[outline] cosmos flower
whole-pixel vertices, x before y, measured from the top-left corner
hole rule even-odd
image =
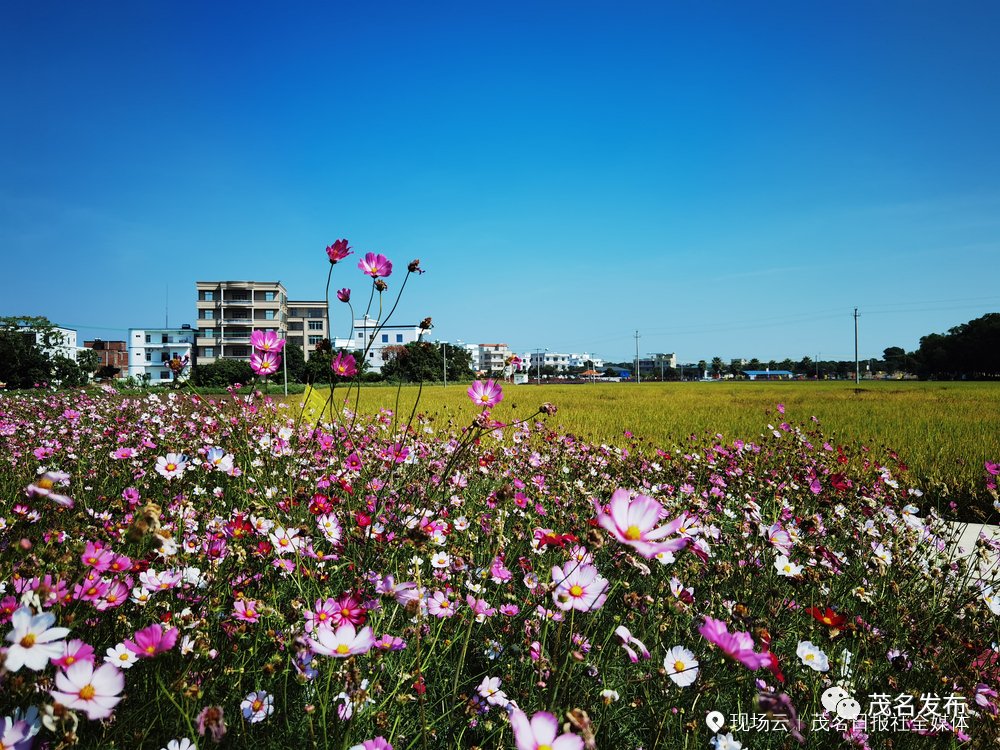
[[[748,633],[739,631],[730,633],[725,622],[706,617],[705,622],[699,629],[700,634],[707,640],[717,646],[729,657],[741,663],[752,671],[768,664],[770,660],[766,653],[759,653],[755,651],[755,646],[752,636]]]
[[[392,264],[384,255],[368,252],[358,264],[358,268],[366,274],[371,276],[376,279],[380,277],[388,277],[392,271]]]
[[[125,682],[122,672],[110,663],[103,664],[95,669],[93,663],[88,661],[78,661],[65,670],[57,673],[55,678],[56,688],[49,693],[58,702],[71,709],[84,711],[91,720],[108,718],[112,713],[114,708],[120,701]]]
[[[351,289],[347,288],[342,288],[336,292],[337,299],[343,303],[349,303],[351,298]]]
[[[176,642],[179,632],[177,628],[169,628],[165,630],[158,624],[151,625],[136,632],[133,639],[125,639],[125,646],[140,658],[150,658],[173,648]]]
[[[167,453],[166,456],[157,457],[156,470],[160,475],[169,480],[176,478],[182,475],[186,467],[187,458],[184,454],[174,453]]]
[[[509,699],[504,692],[500,688],[501,678],[486,676],[477,689],[478,694],[485,699],[488,704],[500,706],[505,706],[509,704]]]
[[[12,629],[5,638],[11,644],[7,650],[4,666],[8,672],[18,672],[23,665],[34,671],[40,671],[46,667],[50,659],[62,658],[66,644],[63,640],[69,632],[69,628],[59,627],[52,627],[56,620],[55,615],[50,612],[33,615],[30,608],[23,606],[12,613],[11,620]]]
[[[331,264],[335,264],[349,255],[353,253],[348,244],[347,239],[339,239],[325,249]]]
[[[254,373],[262,377],[267,377],[277,372],[280,366],[281,358],[277,354],[270,352],[261,353],[255,350],[250,359],[250,366]]]
[[[622,646],[629,656],[630,660],[634,663],[639,662],[639,654],[631,648],[630,644],[635,644],[639,649],[643,659],[650,659],[650,652],[643,642],[633,636],[627,627],[621,625],[616,628],[614,632],[622,641]]]
[[[393,746],[386,740],[381,735],[373,739],[364,741],[363,743],[350,747],[349,750],[393,750]]]
[[[628,490],[618,489],[612,495],[607,513],[598,505],[597,522],[622,543],[632,547],[643,557],[650,559],[662,553],[679,551],[687,545],[689,540],[683,537],[666,541],[659,540],[676,532],[684,521],[684,515],[663,526],[656,527],[663,509],[662,505],[650,497],[640,494],[631,499]]]
[[[67,496],[53,491],[56,484],[63,485],[68,485],[70,476],[67,472],[47,471],[24,490],[29,497],[44,497],[64,507],[72,508],[74,504],[73,500]]]
[[[352,655],[367,653],[374,646],[374,638],[372,628],[366,625],[359,632],[351,622],[345,622],[335,629],[324,627],[315,629],[310,645],[313,651],[318,654],[340,658],[346,658]]]
[[[517,750],[583,750],[584,742],[580,737],[571,733],[559,734],[559,721],[553,714],[544,711],[534,714],[530,719],[520,709],[514,709],[510,715],[510,722],[514,732]]]
[[[841,628],[846,622],[846,618],[838,613],[830,607],[826,607],[825,613],[815,607],[811,607],[804,610],[818,621],[832,628]]]
[[[264,721],[268,716],[274,712],[273,700],[273,696],[264,691],[255,691],[248,694],[240,705],[244,718],[250,723],[258,723]]]
[[[568,563],[565,572],[562,566],[553,566],[551,573],[555,588],[552,593],[553,599],[557,607],[565,611],[571,609],[587,612],[599,609],[606,600],[610,586],[608,581],[600,575],[598,569],[593,566]]]
[[[668,676],[678,686],[685,687],[691,685],[697,677],[699,663],[691,651],[679,645],[673,647],[667,651],[663,663]]]
[[[285,345],[285,341],[279,337],[275,330],[254,330],[251,334],[250,341],[251,345],[255,351],[262,353],[270,353],[279,354],[283,349]]]
[[[801,577],[803,567],[802,565],[791,562],[787,556],[783,554],[779,554],[776,558],[774,566],[777,571],[779,576],[796,579]]]
[[[357,374],[356,360],[353,355],[338,352],[337,356],[331,361],[331,368],[334,374],[340,377],[352,377]]]
[[[469,398],[477,405],[486,408],[490,408],[503,400],[503,394],[501,386],[492,380],[488,380],[484,383],[476,379],[472,384],[467,391]]]
[[[829,662],[825,653],[820,649],[809,641],[800,641],[797,646],[796,653],[804,665],[809,667],[816,671],[825,672],[829,670]]]

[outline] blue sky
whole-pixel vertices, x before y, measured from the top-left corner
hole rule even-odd
[[[428,273],[409,283],[394,323],[434,316],[436,338],[591,352],[610,360],[632,358],[638,329],[640,353],[673,351],[681,358],[853,358],[853,308],[860,308],[860,356],[877,357],[887,345],[916,349],[920,337],[1000,309],[1000,88],[999,5],[991,2],[795,2],[297,3],[290,10],[271,3],[4,3],[0,12],[0,249],[5,283],[0,315],[39,314],[79,329],[82,336],[123,337],[126,328],[159,325],[194,321],[194,283],[200,279],[281,279],[293,298],[321,298],[328,266],[323,248],[342,236],[358,251],[384,252],[398,266],[418,256]],[[353,262],[337,266],[333,284],[363,292],[365,281]]]

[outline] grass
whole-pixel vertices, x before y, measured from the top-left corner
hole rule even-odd
[[[972,497],[983,510],[991,508],[984,489],[984,461],[1000,461],[1000,430],[995,429],[1000,409],[1000,384],[988,383],[867,381],[860,384],[835,382],[754,383],[748,382],[555,385],[505,387],[505,400],[493,412],[497,419],[511,421],[531,413],[543,401],[555,403],[559,410],[549,423],[587,440],[620,444],[626,430],[652,446],[667,450],[684,444],[690,436],[708,432],[731,438],[754,438],[782,419],[775,406],[783,402],[789,422],[805,422],[816,416],[831,441],[897,452],[918,483],[940,495],[953,497],[967,508]],[[449,385],[407,386],[397,389],[364,386],[351,392],[350,401],[367,414],[385,407],[406,415],[417,405],[419,412],[465,424],[476,412],[465,393],[466,384]],[[327,398],[327,389],[313,394],[308,405],[315,412]]]

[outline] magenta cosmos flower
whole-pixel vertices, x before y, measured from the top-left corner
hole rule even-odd
[[[559,723],[555,716],[547,712],[538,712],[529,719],[524,712],[516,709],[510,714],[510,720],[514,733],[517,750],[583,750],[584,742],[579,736],[569,733],[559,734]]]
[[[381,735],[370,740],[366,740],[360,744],[352,746],[349,750],[393,750],[393,746],[386,740]]]
[[[271,330],[254,330],[251,334],[250,342],[254,350],[264,353],[271,352],[276,353],[280,353],[285,345],[285,341],[279,337],[275,331]]]
[[[613,493],[607,514],[599,505],[597,517],[598,523],[622,543],[632,547],[645,558],[651,559],[661,553],[679,551],[687,545],[689,540],[683,537],[666,541],[658,541],[678,531],[685,519],[683,515],[663,526],[656,527],[664,508],[659,502],[640,493],[630,500],[629,492],[623,489],[618,489]]]
[[[262,377],[267,377],[277,372],[281,362],[280,358],[277,354],[270,352],[260,353],[255,350],[250,359],[250,365],[252,370],[258,375]]]
[[[91,720],[108,718],[112,713],[114,708],[120,701],[125,682],[122,672],[113,665],[106,663],[95,669],[93,663],[88,661],[78,661],[64,671],[57,673],[55,680],[57,689],[50,691],[51,696],[57,701],[70,709],[84,711]]]
[[[69,484],[70,474],[63,472],[51,471],[45,473],[26,488],[26,494],[30,497],[44,497],[64,507],[72,508],[74,504],[73,500],[67,496],[53,491],[56,484],[64,486]]]
[[[357,370],[356,361],[353,355],[338,352],[337,356],[331,361],[331,368],[334,374],[341,377],[352,377],[357,374]]]
[[[354,252],[349,248],[347,239],[339,239],[325,249],[331,264],[335,264]]]
[[[384,255],[368,252],[358,265],[359,269],[363,271],[366,275],[370,275],[374,278],[385,277],[391,276],[392,268],[392,264]]]
[[[134,653],[140,658],[150,658],[158,654],[172,649],[176,642],[178,635],[178,628],[170,628],[166,631],[156,623],[136,632],[133,639],[125,639],[125,647]]]
[[[467,392],[470,399],[476,404],[486,408],[491,407],[503,400],[503,394],[501,386],[492,380],[487,380],[485,384],[477,379],[469,388]]]
[[[314,631],[314,639],[310,645],[314,653],[340,658],[345,658],[352,655],[367,653],[373,646],[375,641],[371,627],[365,626],[358,632],[353,624],[345,622],[334,630],[328,627],[318,628]]]
[[[344,303],[349,303],[351,298],[351,290],[348,288],[343,288],[338,290],[336,294],[338,300]]]
[[[757,653],[752,636],[746,632],[736,632],[730,633],[725,622],[706,617],[705,622],[699,629],[700,634],[707,640],[717,646],[729,657],[741,663],[751,670],[756,670],[763,666],[770,664],[770,656],[766,653]]]

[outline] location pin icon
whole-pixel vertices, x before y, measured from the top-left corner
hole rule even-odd
[[[721,712],[713,711],[706,715],[706,723],[709,729],[714,733],[718,733],[725,723],[725,718]]]

